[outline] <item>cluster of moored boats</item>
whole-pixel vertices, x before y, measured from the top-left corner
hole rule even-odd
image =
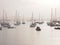
[[[18,14],[16,10],[15,20],[14,20],[12,24],[9,20],[8,20],[6,16],[7,16],[4,10],[3,11],[3,18],[0,22],[0,30],[2,30],[4,28],[9,28],[7,29],[15,28],[15,26],[17,26],[21,24],[20,19],[19,21],[20,16],[18,19]],[[25,24],[24,19],[22,20],[22,24]]]
[[[21,23],[19,19],[15,18],[16,19],[13,24],[10,24],[10,22],[6,21],[5,16],[4,18],[5,13],[3,9],[3,19],[4,20],[0,21],[0,30],[2,30],[2,28],[6,28],[10,29],[11,28],[16,28],[14,27],[21,24]],[[57,20],[53,20],[52,18],[53,12],[52,14],[53,10],[51,7],[51,20],[48,22],[47,23],[48,26],[53,27],[55,28],[53,29],[60,29],[60,21]],[[33,28],[36,27],[36,30],[37,31],[41,31],[41,29],[38,25],[37,28],[36,26],[38,24],[43,24],[44,22],[45,21],[41,21],[40,18],[40,13],[39,16],[39,21],[34,21],[34,17],[32,12],[32,19],[31,17],[32,20],[31,21],[30,28]],[[22,24],[25,24],[24,17],[23,15]],[[55,9],[55,17],[56,15],[56,7]],[[18,15],[16,10],[16,12],[16,18]]]
[[[60,29],[60,21],[56,19],[57,20],[53,20],[53,16],[52,18],[53,14],[52,11],[53,13],[53,8],[51,8],[51,20],[48,22],[47,23],[48,26],[53,27],[55,28],[53,29]],[[31,25],[29,26],[31,27],[35,27],[36,25],[36,23],[41,24],[45,23],[43,21],[35,22],[32,21]],[[36,28],[37,31],[41,31],[41,29],[38,25]],[[56,7],[55,9],[55,17],[56,15]],[[32,18],[33,18],[33,17],[32,16]]]

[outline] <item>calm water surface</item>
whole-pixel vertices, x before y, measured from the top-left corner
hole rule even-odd
[[[0,30],[0,45],[60,45],[60,30],[54,30],[53,27],[46,26],[48,25],[45,23],[41,25],[40,24],[41,30],[40,32],[39,30],[39,32],[35,30],[36,26],[35,28],[31,28],[29,27],[30,23],[28,23],[24,25],[22,23],[21,25],[16,27],[17,28],[11,29],[6,29]]]

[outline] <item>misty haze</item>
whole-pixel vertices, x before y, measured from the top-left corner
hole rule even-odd
[[[0,45],[60,45],[60,0],[0,0]]]

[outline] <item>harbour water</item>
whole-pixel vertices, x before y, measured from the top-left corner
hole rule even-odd
[[[19,25],[20,26],[16,26],[16,28],[12,29],[8,29],[4,28],[1,30],[0,31],[0,45],[60,45],[60,30],[55,30],[54,27],[51,27],[46,24],[46,22],[43,24],[39,25],[41,29],[41,31],[37,31],[35,30],[36,28],[37,27],[33,28],[28,27],[30,26],[30,25],[29,21],[28,23]]]

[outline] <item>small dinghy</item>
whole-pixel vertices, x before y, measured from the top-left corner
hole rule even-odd
[[[38,27],[37,26],[36,31],[41,31],[41,29],[42,28]]]

